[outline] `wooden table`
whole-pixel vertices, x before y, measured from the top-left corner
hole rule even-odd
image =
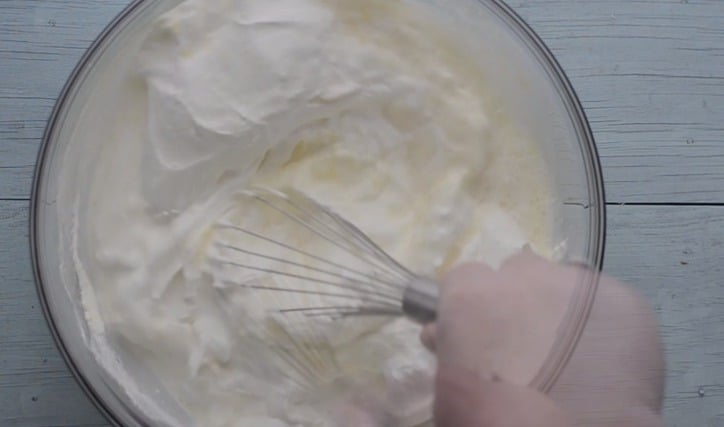
[[[669,371],[665,412],[668,426],[724,426],[724,0],[514,0],[510,1],[552,48],[577,89],[594,129],[602,158],[607,188],[609,223],[606,271],[636,284],[653,301],[662,321]],[[82,393],[63,362],[49,334],[34,289],[28,250],[28,199],[36,154],[45,123],[60,89],[76,62],[100,30],[126,4],[128,0],[0,0],[0,426],[104,426],[108,425]]]

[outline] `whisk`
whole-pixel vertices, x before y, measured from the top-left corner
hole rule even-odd
[[[223,280],[255,290],[293,295],[297,298],[277,298],[279,304],[288,303],[289,307],[277,307],[280,313],[292,313],[333,318],[343,318],[355,316],[405,316],[422,325],[435,321],[439,287],[434,280],[413,273],[390,256],[359,229],[340,216],[298,191],[252,188],[241,193],[237,204],[214,225],[213,252],[208,262],[225,268],[228,273]]]
[[[241,344],[235,347],[234,356],[246,373],[244,382],[235,386],[240,391],[253,394],[266,401],[277,414],[286,414],[285,405],[301,402],[314,405],[328,405],[354,397],[357,392],[365,392],[368,378],[360,381],[356,364],[350,363],[349,354],[340,358],[339,349],[345,347],[338,340],[370,331],[368,322],[352,322],[336,329],[336,320],[354,317],[405,316],[423,325],[435,320],[439,286],[434,280],[413,273],[390,256],[354,225],[300,192],[254,188],[240,193],[233,206],[213,224],[206,246],[206,271],[214,278],[219,304],[232,321]],[[417,425],[431,418],[428,372],[384,379],[384,388],[375,390],[383,395],[386,413],[392,425],[408,426]],[[234,296],[244,299],[244,310],[240,310],[233,300]],[[373,365],[365,368],[379,376],[382,367]],[[373,359],[360,354],[360,360],[372,363]]]

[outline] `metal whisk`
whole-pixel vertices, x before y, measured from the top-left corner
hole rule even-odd
[[[299,192],[255,188],[244,192],[239,196],[238,205],[214,225],[213,252],[208,261],[227,270],[226,280],[255,290],[294,295],[296,298],[278,298],[278,304],[290,303],[289,307],[279,307],[278,312],[337,318],[356,316],[405,316],[424,325],[435,320],[439,286],[431,279],[414,274],[386,253],[359,229],[338,215]]]

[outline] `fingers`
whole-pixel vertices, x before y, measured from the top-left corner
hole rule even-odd
[[[528,249],[506,261],[497,272],[483,264],[466,264],[451,271],[443,280],[435,327],[427,327],[421,337],[424,344],[435,351],[439,364],[453,366],[475,372],[484,379],[489,379],[496,375],[514,384],[529,384],[537,374],[555,342],[558,329],[566,314],[576,285],[579,279],[575,268],[561,266],[539,257]]]
[[[429,340],[436,352],[439,364],[474,370],[477,365],[489,357],[490,340],[494,339],[491,318],[486,312],[491,311],[494,289],[495,273],[483,264],[467,264],[451,271],[444,279],[443,282],[436,326],[427,330],[435,333],[434,340]]]
[[[429,350],[434,353],[436,350],[436,340],[437,328],[436,324],[432,323],[425,326],[423,328],[420,335],[420,339],[423,345]]]
[[[551,394],[563,407],[559,408],[546,396],[524,387],[537,375],[556,341],[560,327],[569,317],[571,302],[576,300],[580,286],[599,273],[583,266],[556,264],[537,256],[529,249],[507,260],[496,272],[482,264],[470,264],[454,269],[443,279],[436,323],[425,327],[421,335],[422,344],[436,353],[438,362],[435,413],[438,426],[470,427],[490,427],[562,426],[574,419],[578,425],[601,425],[600,413],[614,414],[620,425],[660,425],[659,411],[663,386],[664,366],[655,315],[645,301],[628,287],[612,279],[601,276],[596,301],[576,351],[560,376]],[[635,415],[620,408],[645,411]]]
[[[563,427],[569,425],[569,421],[563,411],[544,395],[526,387],[498,381],[485,381],[468,372],[460,371],[441,370],[438,374],[435,407],[435,418],[436,426],[443,427]]]
[[[441,286],[443,294],[453,292],[457,292],[461,288],[472,286],[477,286],[484,282],[494,280],[497,272],[484,263],[467,263],[459,266],[448,272],[443,278]]]
[[[459,297],[465,297],[466,291],[463,289],[468,286],[476,286],[478,283],[495,274],[494,270],[484,264],[478,263],[468,263],[460,266],[450,271],[443,279],[441,283],[443,292],[448,300],[453,299],[448,305],[456,305],[455,299]],[[437,323],[425,325],[420,336],[420,340],[425,347],[432,352],[436,352]]]

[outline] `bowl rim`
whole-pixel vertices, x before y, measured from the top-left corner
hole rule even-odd
[[[571,356],[587,322],[595,297],[599,273],[603,267],[606,238],[606,224],[607,220],[603,176],[600,158],[591,127],[579,98],[570,81],[557,59],[540,37],[514,9],[502,0],[476,0],[483,6],[489,5],[495,8],[495,12],[518,28],[531,48],[541,55],[547,70],[563,90],[559,92],[564,98],[565,106],[583,142],[585,162],[589,178],[589,194],[593,202],[582,207],[597,214],[590,214],[595,221],[598,238],[594,247],[589,246],[594,252],[593,265],[588,265],[592,283],[584,291],[575,296],[578,322],[569,322],[574,326],[567,329],[566,346],[553,345],[558,351],[552,351],[533,383],[542,391],[547,392],[552,387]],[[69,96],[75,89],[96,56],[101,54],[106,43],[114,36],[121,26],[143,6],[147,5],[154,0],[133,0],[111,20],[89,46],[71,72],[58,96],[47,122],[39,147],[32,181],[29,214],[29,233],[31,264],[36,290],[46,323],[66,365],[83,391],[101,413],[113,426],[123,427],[121,419],[98,394],[94,386],[73,359],[60,333],[60,328],[55,322],[45,290],[45,285],[40,260],[38,209],[45,185],[47,169],[46,164],[50,159],[48,153],[53,144],[55,131],[62,122],[63,113],[72,100]]]

